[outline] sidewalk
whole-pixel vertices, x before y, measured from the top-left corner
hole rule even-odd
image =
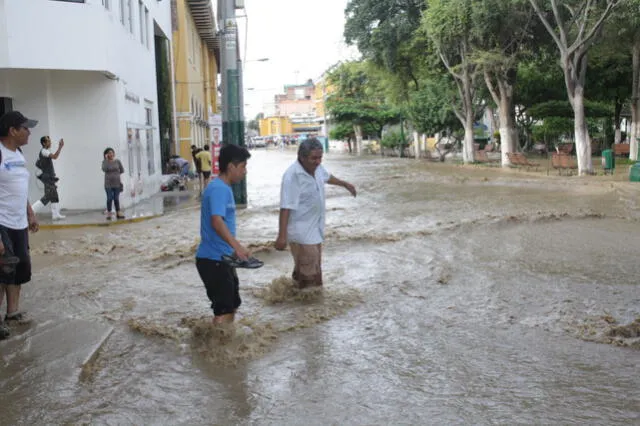
[[[98,226],[116,226],[130,223],[134,223],[158,217],[173,211],[198,205],[197,194],[197,190],[188,190],[186,191],[180,191],[160,192],[147,199],[143,200],[136,204],[131,206],[124,211],[125,219],[119,219],[107,220],[103,210],[65,210],[61,212],[67,218],[52,222],[50,208],[37,214],[41,229],[63,229]]]

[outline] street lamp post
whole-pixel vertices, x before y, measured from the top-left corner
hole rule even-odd
[[[220,19],[221,43],[221,54],[220,52],[222,83],[222,103],[223,141],[224,145],[231,144],[241,146],[245,146],[244,135],[244,118],[242,88],[242,62],[239,55],[238,32],[236,18],[236,0],[219,0],[218,5],[218,15]],[[246,179],[241,182],[232,186],[235,202],[238,207],[246,207],[247,203]]]

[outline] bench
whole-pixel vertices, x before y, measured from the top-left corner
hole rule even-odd
[[[629,156],[630,152],[630,144],[620,143],[622,144],[614,144],[612,145],[615,157],[616,156]]]
[[[494,164],[500,162],[500,160],[496,159],[490,159],[487,154],[488,153],[484,150],[480,150],[475,152],[475,162],[479,163]]]
[[[564,153],[553,153],[552,156],[552,167],[558,171],[560,176],[565,169],[569,173],[578,168],[576,160],[569,155]]]
[[[537,169],[539,167],[539,163],[528,160],[523,153],[512,152],[507,154],[510,162],[513,167],[525,167],[529,169],[533,167]]]
[[[557,145],[556,148],[557,153],[564,154],[571,154],[573,151],[575,143],[563,143]]]

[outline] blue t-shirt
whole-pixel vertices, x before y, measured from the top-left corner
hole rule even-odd
[[[236,232],[236,207],[233,194],[231,187],[219,178],[216,178],[207,186],[202,196],[201,211],[201,225],[200,229],[201,237],[201,241],[196,254],[196,258],[204,258],[214,260],[221,260],[222,255],[231,255],[233,251],[232,247],[221,238],[215,231],[212,226],[211,221],[212,216],[221,216],[230,232],[235,238]]]

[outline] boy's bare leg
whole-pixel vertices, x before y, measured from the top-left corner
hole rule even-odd
[[[214,324],[224,324],[233,323],[235,315],[235,313],[229,313],[231,314],[227,314],[214,316],[213,321]]]
[[[0,284],[0,306],[1,308],[4,299],[5,293],[7,290],[7,285],[3,284]],[[1,317],[0,319],[1,321]]]
[[[21,286],[19,285],[5,285],[7,296],[7,315],[11,315],[19,310],[19,302]]]

